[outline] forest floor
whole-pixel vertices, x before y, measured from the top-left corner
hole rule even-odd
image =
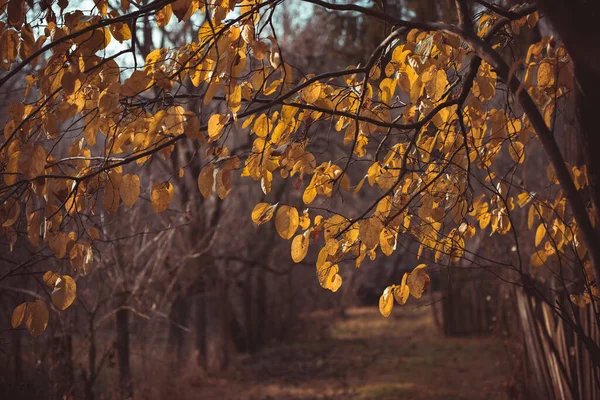
[[[298,400],[303,399],[417,399],[482,399],[491,400],[508,398],[506,386],[509,369],[505,347],[498,337],[447,338],[441,334],[428,307],[401,309],[397,306],[389,319],[383,319],[375,308],[360,308],[349,310],[348,317],[330,321],[323,315],[312,316],[311,326],[323,326],[323,334],[290,343],[277,344],[239,360],[237,367],[229,376],[187,382],[183,392],[188,394],[190,399]]]

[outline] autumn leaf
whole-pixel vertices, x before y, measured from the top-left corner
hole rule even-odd
[[[71,277],[67,275],[57,277],[56,279],[53,292],[51,294],[51,298],[53,303],[58,309],[63,310],[67,309],[73,302],[76,297],[76,283]]]
[[[36,337],[42,334],[45,330],[47,326],[49,319],[49,312],[47,307],[45,303],[41,300],[38,299],[33,302],[27,303],[27,307],[25,315],[25,323],[27,328],[32,336]]]
[[[274,204],[266,203],[258,203],[254,208],[252,212],[252,220],[255,224],[259,225],[263,224],[267,222],[272,218],[277,207],[278,203]]]
[[[154,209],[157,213],[161,213],[165,211],[169,206],[173,198],[174,194],[174,187],[170,182],[166,181],[164,182],[156,182],[152,185],[151,194],[151,202]]]
[[[214,168],[213,164],[209,164],[202,168],[198,177],[198,187],[203,197],[207,198],[211,195],[214,184]]]
[[[395,286],[393,290],[393,295],[395,300],[401,305],[405,304],[408,299],[410,292],[410,290],[407,284],[408,272],[403,275],[402,281],[400,286]]]
[[[394,297],[392,293],[394,287],[388,286],[384,291],[379,300],[379,310],[382,316],[388,318],[391,313],[394,303]]]
[[[208,135],[211,141],[218,140],[222,134],[225,126],[229,120],[229,116],[221,114],[214,114],[209,118],[208,125]]]
[[[11,326],[15,329],[21,325],[25,318],[28,303],[22,303],[14,309],[12,314],[11,321]]]
[[[299,225],[299,216],[298,212],[296,208],[285,205],[280,207],[277,211],[275,222],[276,227],[277,231],[282,238],[288,240],[292,238],[296,231]]]
[[[133,206],[137,200],[139,196],[140,190],[140,180],[138,176],[134,174],[127,174],[122,177],[121,183],[119,187],[120,193],[121,198],[125,204],[129,206]]]
[[[410,291],[410,294],[417,299],[420,298],[429,285],[430,281],[430,276],[423,270],[427,267],[426,264],[420,264],[408,275],[406,283]]]
[[[301,262],[306,256],[308,251],[309,245],[309,241],[307,231],[303,234],[300,234],[294,237],[292,241],[291,248],[291,255],[294,262],[297,263]]]

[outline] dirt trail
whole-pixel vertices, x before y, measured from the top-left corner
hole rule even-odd
[[[411,309],[397,307],[389,319],[382,318],[376,309],[352,309],[347,319],[331,322],[324,338],[308,339],[290,344],[281,344],[267,348],[240,361],[236,372],[219,379],[204,380],[189,386],[190,399],[251,399],[255,400],[330,399],[483,399],[490,400],[507,398],[505,384],[508,371],[505,348],[497,338],[447,338],[440,334],[433,321],[432,313],[428,308]],[[315,324],[324,322],[315,320]]]

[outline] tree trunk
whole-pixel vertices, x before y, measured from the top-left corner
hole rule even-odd
[[[88,341],[89,345],[88,352],[88,371],[82,370],[82,376],[84,383],[84,396],[86,400],[94,400],[94,395],[93,388],[95,383],[96,375],[96,356],[97,352],[94,322],[95,318],[95,314],[93,313],[89,316],[88,327],[88,331],[89,337]]]
[[[245,285],[246,299],[246,308],[245,312],[247,337],[247,350],[250,352],[256,352],[264,343],[264,329],[266,305],[266,296],[265,292],[266,288],[263,272],[257,268],[249,268],[248,273],[248,278]]]
[[[597,133],[597,121],[598,107],[600,103],[600,31],[597,26],[600,15],[597,2],[582,0],[539,0],[538,4],[541,10],[549,19],[553,27],[563,41],[575,65],[575,88],[579,127],[577,135],[585,161],[590,182],[590,195],[596,218],[596,230],[600,228],[600,167],[600,158],[595,153],[600,147],[600,137]]]
[[[23,373],[22,368],[22,354],[21,331],[15,329],[11,332],[13,339],[14,346],[13,347],[13,360],[14,376],[15,382],[22,382]]]
[[[200,293],[197,297],[195,307],[196,305],[195,327],[196,325],[196,338],[197,364],[206,370],[206,334],[205,330],[206,324],[206,299],[204,287],[204,283],[202,281]]]
[[[187,326],[190,311],[190,307],[188,302],[186,296],[178,295],[171,308],[170,317],[172,322],[170,326],[169,341],[170,345],[175,348],[176,360],[176,367],[179,368],[183,367],[188,360],[188,354],[186,343],[186,336],[182,326]]]
[[[52,386],[53,398],[60,400],[73,394],[74,383],[73,378],[72,351],[72,343],[70,335],[63,335],[50,338],[49,352],[50,380]]]
[[[126,399],[133,398],[133,386],[131,377],[130,360],[129,335],[129,310],[120,308],[117,312],[116,317],[117,341],[118,364],[119,372],[119,384],[122,398]]]

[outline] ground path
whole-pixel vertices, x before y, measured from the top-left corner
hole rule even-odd
[[[408,399],[415,400],[435,399],[462,400],[471,399],[502,400],[507,399],[506,385],[508,372],[506,351],[498,337],[445,338],[435,325],[431,311],[424,307],[414,309],[396,307],[391,317],[385,320],[374,308],[362,308],[350,310],[347,318],[326,323],[323,316],[315,317],[314,323],[329,327],[321,337],[307,337],[299,342],[278,344],[240,360],[235,372],[221,378],[192,383],[186,392],[194,394],[189,398],[210,399],[284,400],[317,399]]]

